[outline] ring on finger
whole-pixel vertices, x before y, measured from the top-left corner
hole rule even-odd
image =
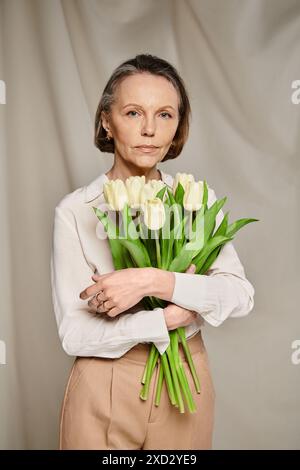
[[[95,297],[96,297],[97,302],[99,302],[100,303],[105,301],[105,299],[103,297],[104,294],[102,290],[98,292]]]
[[[97,309],[97,311],[100,311],[101,313],[106,312],[107,308],[106,310],[105,305],[106,300],[103,300],[99,302]]]

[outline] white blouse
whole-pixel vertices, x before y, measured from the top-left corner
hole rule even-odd
[[[119,358],[138,343],[154,343],[162,355],[169,344],[169,333],[166,325],[162,307],[150,311],[144,310],[141,302],[114,318],[89,312],[88,300],[80,299],[79,294],[88,286],[93,284],[91,277],[94,273],[104,274],[115,270],[109,246],[108,239],[103,237],[103,227],[91,207],[105,203],[102,183],[110,181],[104,172],[88,185],[79,188],[63,197],[55,209],[51,258],[50,264],[53,306],[62,347],[67,354],[75,356],[94,356],[110,358]],[[185,329],[187,338],[194,336],[206,322],[217,327],[228,317],[241,317],[247,315],[254,307],[254,289],[251,283],[246,279],[244,269],[230,240],[222,248],[217,258],[205,275],[174,272],[175,282],[171,302],[198,313],[197,319]],[[172,188],[173,177],[159,169],[164,183]],[[214,190],[209,187],[208,198],[208,208],[217,199]],[[216,230],[224,216],[221,209],[216,218]],[[102,236],[96,236],[102,232]]]

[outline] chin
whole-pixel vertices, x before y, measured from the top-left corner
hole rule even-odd
[[[152,157],[153,158],[143,158],[138,161],[134,162],[135,165],[139,167],[152,167],[157,164],[157,160]]]

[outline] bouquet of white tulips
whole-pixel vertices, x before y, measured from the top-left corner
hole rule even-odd
[[[174,272],[185,272],[192,262],[195,266],[195,274],[205,274],[217,257],[223,245],[234,238],[235,233],[245,225],[258,219],[243,218],[228,225],[228,211],[215,232],[216,216],[226,201],[226,197],[216,201],[208,209],[208,186],[205,180],[196,182],[192,174],[176,173],[172,189],[160,180],[151,180],[145,184],[145,176],[128,177],[125,182],[119,179],[110,181],[104,184],[104,195],[110,209],[116,216],[115,222],[105,212],[93,206],[96,215],[102,223],[107,234],[115,268],[120,269],[134,267],[154,267]],[[170,343],[164,354],[161,355],[159,374],[154,405],[159,406],[163,382],[165,378],[171,404],[179,408],[180,413],[185,413],[183,396],[187,404],[188,410],[192,413],[196,411],[196,407],[179,353],[179,344],[181,344],[191,372],[197,393],[200,393],[200,382],[189,349],[184,326],[169,332]],[[141,382],[143,386],[139,397],[144,400],[148,399],[149,388],[154,369],[160,354],[156,347],[152,344]],[[167,301],[154,297],[143,297],[144,307],[149,310],[158,307],[166,307]],[[136,210],[136,218],[132,215]]]

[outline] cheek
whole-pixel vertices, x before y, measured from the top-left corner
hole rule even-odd
[[[115,136],[121,145],[133,145],[136,140],[138,129],[134,128],[138,126],[130,125],[132,126],[128,125],[124,126],[124,124],[121,129],[120,127],[115,135]]]
[[[138,122],[133,120],[118,118],[119,119],[115,119],[114,126],[114,134],[117,139],[121,142],[128,142],[133,135],[135,135],[138,130]]]
[[[176,121],[170,121],[164,123],[159,126],[158,127],[157,129],[165,142],[167,143],[172,140],[176,132],[178,126],[178,122]]]

